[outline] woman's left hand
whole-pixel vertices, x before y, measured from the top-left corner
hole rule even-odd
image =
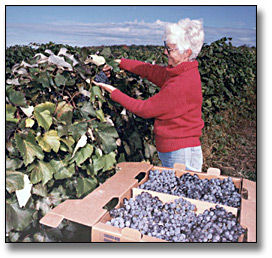
[[[111,85],[103,83],[93,81],[93,83],[97,86],[101,87],[102,88],[110,93],[111,93],[115,90],[117,89]]]

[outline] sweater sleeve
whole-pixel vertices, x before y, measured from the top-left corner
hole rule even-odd
[[[137,115],[146,119],[151,118],[166,119],[170,119],[174,117],[179,116],[188,111],[186,101],[184,96],[177,96],[176,92],[167,87],[169,89],[162,89],[160,92],[146,100],[140,100],[132,98],[117,89],[112,92],[111,95],[112,100],[116,101],[128,110]]]
[[[142,78],[146,78],[150,81],[155,84],[159,87],[162,87],[165,82],[167,78],[166,67],[165,67],[158,65],[154,65],[140,61],[136,60],[127,59],[121,58],[120,68],[141,76]]]

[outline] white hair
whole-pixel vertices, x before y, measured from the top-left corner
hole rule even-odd
[[[165,34],[164,34],[166,42],[172,44],[176,44],[178,49],[179,49],[180,53],[184,53],[186,50],[190,49],[192,50],[192,54],[189,58],[189,62],[195,59],[198,55],[201,50],[204,41],[204,37],[203,24],[202,20],[190,20],[189,18],[185,18],[187,19],[180,20],[176,23],[170,23],[166,24],[165,29]]]

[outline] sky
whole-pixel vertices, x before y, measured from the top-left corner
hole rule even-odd
[[[27,5],[25,6],[6,6],[6,46],[19,45],[27,45],[32,42],[39,43],[45,43],[52,42],[82,47],[83,46],[112,45],[118,44],[137,45],[162,45],[164,29],[165,24],[169,22],[175,23],[184,18],[197,19],[202,19],[204,28],[205,38],[204,42],[208,44],[223,37],[232,37],[232,44],[238,46],[243,45],[256,46],[256,6],[159,6],[47,6],[35,6]]]

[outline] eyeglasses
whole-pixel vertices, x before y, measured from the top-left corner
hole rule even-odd
[[[167,51],[167,52],[169,55],[171,51],[179,50],[177,49],[179,48],[172,49],[168,47],[166,41],[164,41],[164,47]]]

